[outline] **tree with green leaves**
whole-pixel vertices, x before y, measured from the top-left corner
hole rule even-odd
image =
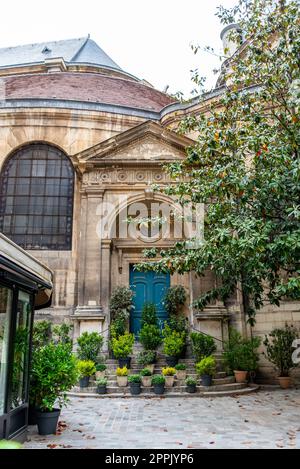
[[[207,100],[208,111],[195,115],[191,113],[182,121],[179,131],[185,134],[194,132],[197,136],[195,144],[189,147],[184,160],[167,165],[166,170],[174,182],[167,187],[157,189],[174,197],[181,205],[205,203],[204,230],[204,239],[194,244],[189,241],[178,242],[170,249],[160,251],[161,259],[155,262],[145,261],[138,268],[183,273],[193,271],[201,277],[208,268],[212,270],[217,280],[217,285],[195,300],[195,308],[202,309],[214,299],[227,300],[236,290],[240,289],[245,316],[252,326],[255,322],[255,312],[267,303],[279,306],[285,296],[295,300],[300,299],[300,124],[300,16],[299,1],[241,0],[235,8],[228,10],[220,7],[218,14],[223,24],[238,23],[243,34],[243,43],[235,54],[224,63],[222,70],[223,90],[216,99]],[[237,32],[232,32],[232,40],[239,40]]]

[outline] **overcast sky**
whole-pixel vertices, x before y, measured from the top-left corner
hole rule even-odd
[[[219,59],[205,52],[194,55],[190,48],[190,44],[210,45],[221,53],[222,49],[220,37],[221,26],[215,14],[217,5],[232,6],[237,0],[79,0],[45,0],[9,0],[1,3],[0,47],[80,37],[90,35],[123,69],[139,77],[147,80],[160,90],[169,85],[169,92],[183,91],[187,97],[194,86],[190,79],[190,70],[198,68],[200,74],[208,77],[208,85],[212,86],[217,78],[211,71],[219,65]]]

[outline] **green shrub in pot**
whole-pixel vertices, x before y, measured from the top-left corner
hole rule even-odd
[[[144,324],[144,325],[141,329],[139,335],[139,341],[147,351],[152,351],[156,349],[160,345],[162,341],[161,334],[160,330],[158,326],[153,324]]]
[[[100,350],[103,344],[103,337],[99,333],[95,332],[83,332],[77,340],[77,355],[80,360],[91,360],[95,362],[97,361],[97,357]]]
[[[107,390],[107,382],[108,382],[107,378],[102,378],[104,377],[96,379],[97,393],[100,394],[106,394]]]
[[[40,435],[45,434],[55,433],[61,407],[67,403],[67,392],[77,383],[79,376],[79,372],[76,359],[72,351],[71,344],[65,344],[61,343],[57,344],[50,343],[44,346],[33,349],[31,369],[30,401],[35,403],[37,420]],[[57,404],[58,409],[54,408]]]
[[[152,374],[151,370],[148,368],[143,368],[140,373],[142,381],[142,385],[146,387],[150,387],[151,386]]]
[[[166,381],[164,376],[160,375],[153,375],[151,382],[152,385],[154,389],[154,393],[160,395],[164,393],[165,387],[165,383]]]
[[[289,387],[291,383],[290,374],[291,370],[299,364],[294,362],[292,356],[294,351],[293,342],[300,336],[294,326],[289,326],[287,323],[284,328],[275,328],[267,337],[266,335],[263,343],[266,347],[266,351],[264,354],[269,361],[273,364],[278,371],[279,377],[278,377],[280,385],[284,389]]]
[[[164,354],[167,356],[166,359],[168,366],[174,366],[177,364],[178,358],[181,355],[185,345],[185,335],[176,331],[170,331],[167,325],[163,331],[164,338],[163,345],[164,345],[163,350]]]
[[[130,391],[132,395],[137,395],[141,393],[141,376],[138,374],[133,374],[128,377],[129,387],[130,385]]]
[[[130,366],[130,356],[133,350],[134,340],[134,334],[129,333],[125,333],[125,334],[120,336],[117,338],[113,338],[111,342],[112,344],[112,348],[114,355],[119,361],[119,363],[120,367],[127,366],[128,369]]]
[[[186,377],[186,364],[182,363],[179,363],[175,365],[176,373],[177,378],[181,380],[185,379]]]
[[[209,356],[202,359],[200,362],[196,363],[196,371],[199,376],[200,376],[201,380],[201,384],[204,386],[210,386],[212,383],[212,378],[216,371],[216,362],[214,357],[213,356]]]
[[[216,345],[214,339],[210,336],[204,334],[200,332],[193,332],[190,334],[193,356],[194,354],[195,359],[198,363],[202,358],[212,355],[216,350]]]
[[[196,379],[190,376],[185,379],[186,391],[189,393],[195,393],[196,391],[196,387],[197,383]]]

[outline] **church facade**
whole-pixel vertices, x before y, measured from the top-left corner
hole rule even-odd
[[[163,185],[170,182],[163,168],[163,164],[184,158],[186,148],[193,143],[195,135],[181,136],[175,132],[180,119],[187,114],[207,112],[208,104],[217,99],[222,90],[222,85],[206,96],[204,101],[184,105],[123,70],[93,41],[87,38],[0,49],[0,231],[51,268],[54,274],[52,307],[41,311],[38,317],[58,323],[65,321],[73,323],[75,339],[84,331],[98,330],[107,336],[110,322],[109,301],[111,293],[116,286],[135,287],[140,304],[149,299],[160,304],[163,290],[169,286],[179,284],[185,287],[188,297],[185,312],[192,328],[209,333],[218,339],[219,349],[227,334],[229,322],[245,332],[246,326],[238,291],[226,305],[218,301],[201,312],[193,311],[192,304],[194,298],[215,284],[215,280],[208,270],[206,277],[198,278],[192,273],[183,275],[138,274],[133,267],[143,259],[143,249],[155,247],[168,247],[177,239],[188,236],[193,227],[175,226],[170,213],[176,209],[176,200],[153,190],[153,184]],[[258,313],[255,333],[261,335],[288,321],[300,326],[299,303],[287,302],[279,308],[267,308]],[[163,210],[171,219],[166,231],[150,232],[148,228],[127,218],[153,215],[153,211],[159,215]],[[262,362],[262,377],[272,377],[270,366]]]

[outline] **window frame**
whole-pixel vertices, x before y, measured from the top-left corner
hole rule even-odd
[[[0,231],[26,250],[42,250],[67,251],[72,250],[75,174],[74,166],[68,156],[61,150],[54,146],[47,143],[36,142],[22,147],[14,152],[4,163],[0,175]],[[46,215],[47,211],[51,214]]]

